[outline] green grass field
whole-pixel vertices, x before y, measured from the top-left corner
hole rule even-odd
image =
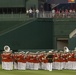
[[[48,71],[40,70],[37,71],[33,70],[29,70],[21,71],[19,70],[7,71],[1,69],[1,64],[0,66],[0,75],[76,75],[76,69],[75,71],[71,70],[62,70],[64,71],[53,70],[52,72]]]

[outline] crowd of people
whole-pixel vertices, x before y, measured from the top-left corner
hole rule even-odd
[[[31,18],[38,18],[39,16],[39,9],[31,9],[31,8],[28,10],[26,10],[26,14]]]
[[[69,9],[61,10],[56,9],[58,10],[53,9],[50,11],[43,11],[45,10],[40,11],[39,9],[31,9],[30,7],[30,9],[26,11],[26,12],[29,17],[36,18],[34,17],[39,18],[76,18],[76,13],[75,9],[70,9],[68,10]]]
[[[2,63],[2,69],[5,70],[14,70],[12,69],[21,70],[28,70],[26,69],[33,70],[42,70],[40,69],[45,70],[51,71],[55,69],[58,70],[68,69],[71,70],[76,70],[76,49],[70,52],[68,48],[66,47],[64,47],[64,51],[58,51],[60,52],[56,51],[53,51],[53,50],[46,52],[47,51],[37,52],[33,52],[25,51],[27,52],[22,51],[20,52],[16,52],[12,53],[12,49],[11,51],[9,46],[4,46],[4,50],[2,54],[1,53]]]

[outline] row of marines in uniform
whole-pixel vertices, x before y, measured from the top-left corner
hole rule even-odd
[[[12,53],[12,50],[9,50],[7,51],[8,48],[6,47],[10,47],[8,46],[4,47],[6,48],[3,52],[1,55],[2,61],[2,69],[7,70],[11,70],[15,69],[20,70],[24,70],[28,69],[33,70],[39,70],[40,69],[52,71],[52,69],[62,70],[65,69],[69,69],[76,70],[76,50],[72,51],[73,52],[67,51],[61,51],[59,52],[55,51],[51,51],[45,52],[45,51],[33,53],[34,52],[30,52],[26,51],[28,52],[22,52],[24,51]]]

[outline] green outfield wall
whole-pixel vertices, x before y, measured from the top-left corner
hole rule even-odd
[[[28,21],[19,22],[21,21],[17,22],[19,21],[6,21],[8,22],[1,21],[0,23],[1,27],[0,27],[2,30],[6,30],[3,28],[8,28],[8,26],[10,30],[6,31],[8,32],[6,33],[5,34],[0,36],[0,50],[2,50],[4,46],[5,45],[9,45],[13,50],[24,49],[49,49],[56,48],[57,38],[68,38],[69,40],[69,35],[76,27],[76,23],[75,19],[67,19],[69,18],[63,19],[58,19],[44,18],[45,19],[41,18],[39,19],[37,19],[28,23],[25,23]],[[20,24],[20,23],[24,24],[23,23],[25,24],[19,27],[20,28],[15,29],[15,28],[14,26],[12,32],[10,28],[12,25],[18,24],[16,25]]]
[[[1,36],[0,37],[0,42],[1,46],[0,44],[0,50],[2,50],[4,46],[4,45],[8,45],[12,48],[11,49],[15,50],[22,49],[49,49],[53,48],[53,23],[52,18],[50,22],[50,18],[48,23],[47,19],[42,19],[44,20],[36,20],[28,24],[26,24],[23,26],[14,30],[7,33]]]
[[[76,37],[72,37],[74,38],[69,38],[69,49],[74,50],[76,46]]]

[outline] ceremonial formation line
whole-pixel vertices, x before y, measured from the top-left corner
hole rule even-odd
[[[64,51],[58,51],[60,52],[56,51],[53,51],[53,50],[46,52],[47,51],[38,52],[40,51],[36,52],[32,52],[26,51],[27,52],[22,51],[20,52],[16,52],[12,53],[12,51],[9,46],[4,46],[4,50],[2,54],[1,53],[2,63],[2,69],[5,70],[11,70],[15,69],[20,70],[28,70],[26,69],[33,70],[42,70],[40,69],[45,70],[51,71],[55,69],[58,70],[68,69],[71,70],[76,70],[76,49],[72,51],[71,51],[66,47],[64,47]]]

